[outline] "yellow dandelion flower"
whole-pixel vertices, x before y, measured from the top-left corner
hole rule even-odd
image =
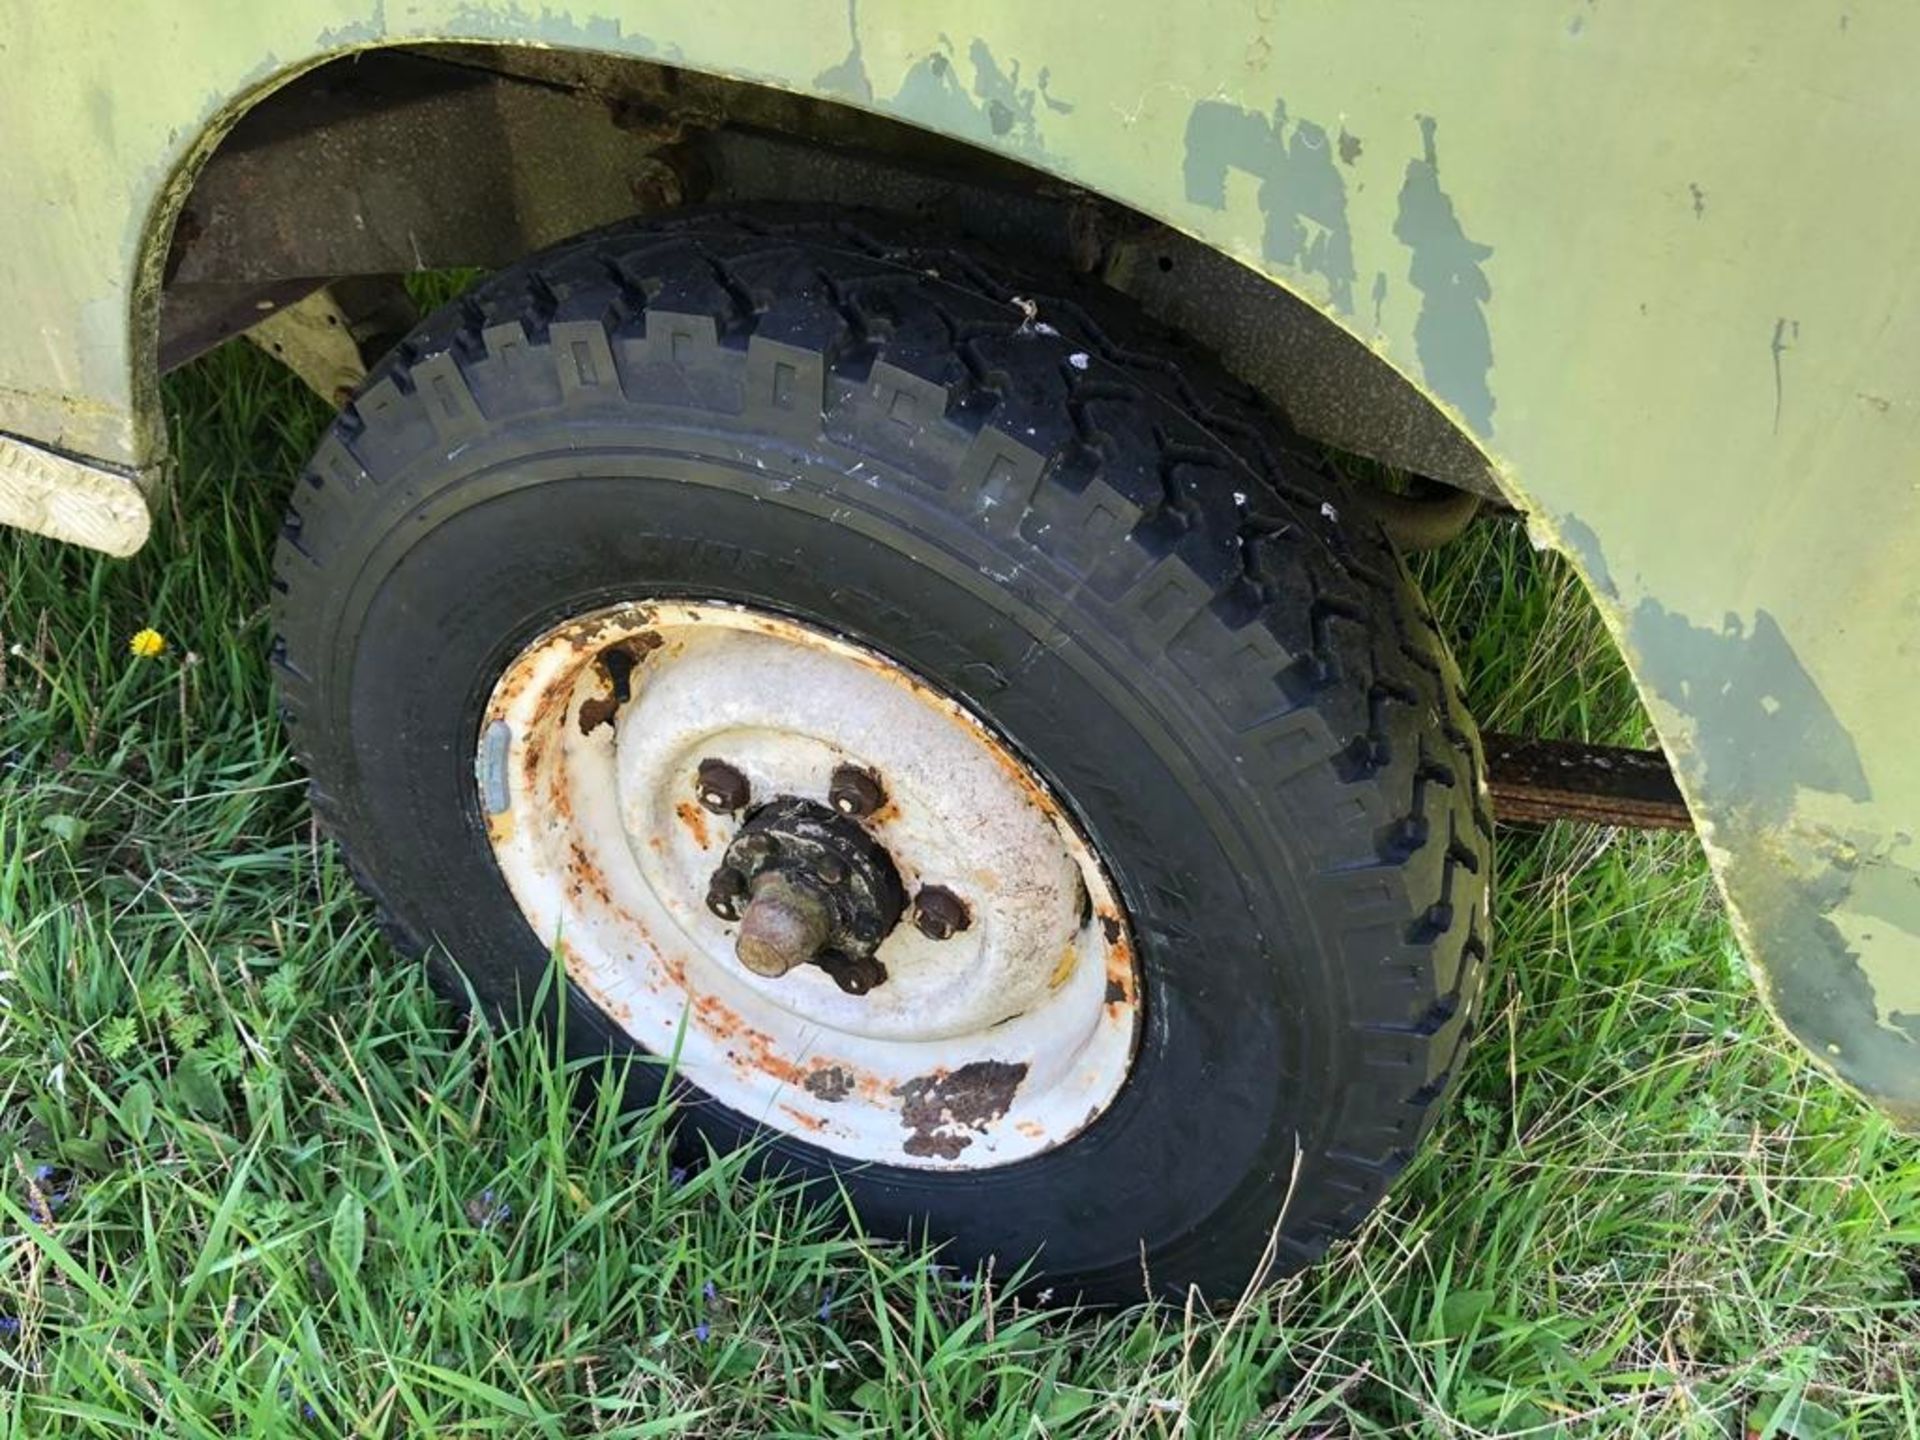
[[[153,659],[161,655],[167,647],[167,639],[158,631],[151,628],[144,628],[131,637],[128,647],[134,656],[144,659]]]

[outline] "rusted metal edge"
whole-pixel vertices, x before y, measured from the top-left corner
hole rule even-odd
[[[1538,824],[1556,820],[1572,820],[1624,828],[1692,829],[1693,820],[1663,754],[1654,751],[1489,733],[1482,735],[1495,818],[1502,823]]]

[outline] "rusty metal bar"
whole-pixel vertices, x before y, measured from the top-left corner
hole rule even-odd
[[[1482,735],[1496,820],[1505,823],[1537,824],[1564,819],[1626,828],[1691,829],[1693,821],[1664,756],[1660,752],[1490,733]]]

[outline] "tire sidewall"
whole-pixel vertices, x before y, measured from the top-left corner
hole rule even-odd
[[[874,1165],[837,1171],[865,1222],[880,1233],[908,1233],[933,1215],[959,1261],[1040,1259],[1097,1292],[1137,1293],[1140,1250],[1192,1249],[1188,1278],[1216,1251],[1242,1268],[1275,1220],[1297,1149],[1317,1151],[1346,1066],[1341,984],[1327,970],[1307,854],[1284,802],[1151,636],[1016,536],[992,536],[945,513],[937,487],[825,442],[802,448],[635,407],[617,414],[519,417],[447,460],[436,456],[382,479],[383,499],[358,515],[350,537],[352,582],[332,592],[320,629],[331,713],[315,754],[315,772],[343,802],[349,844],[414,942],[445,950],[484,999],[507,1004],[538,989],[551,957],[520,915],[486,843],[472,773],[481,717],[494,682],[516,652],[553,624],[613,602],[653,598],[711,599],[763,606],[853,637],[957,696],[1039,768],[1085,826],[1126,901],[1143,978],[1143,1027],[1133,1073],[1111,1109],[1066,1146],[1030,1161],[961,1175]],[[725,1149],[758,1138],[765,1163],[816,1178],[835,1172],[833,1157],[695,1095],[683,1118],[691,1134]],[[569,996],[569,1040],[575,1050],[632,1052],[633,1042],[577,990]],[[636,1099],[658,1088],[659,1068],[641,1066]]]

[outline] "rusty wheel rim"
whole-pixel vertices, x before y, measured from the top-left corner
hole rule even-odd
[[[1054,791],[977,716],[898,664],[845,639],[777,614],[719,602],[635,601],[573,619],[540,636],[506,667],[485,710],[475,766],[489,840],[503,876],[536,936],[555,950],[575,984],[646,1049],[675,1055],[684,1078],[736,1112],[845,1158],[932,1169],[979,1169],[1032,1158],[1074,1138],[1110,1105],[1125,1083],[1138,1032],[1140,987],[1124,910],[1097,854]]]

